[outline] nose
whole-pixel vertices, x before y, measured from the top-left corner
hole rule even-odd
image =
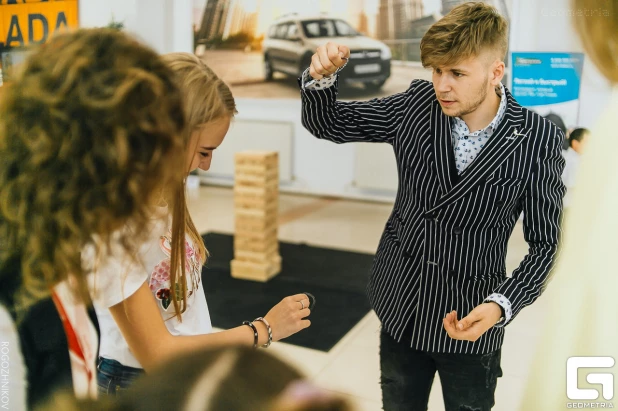
[[[436,90],[441,93],[446,93],[451,91],[451,85],[448,76],[444,75],[437,75],[435,79],[434,80],[434,85]]]
[[[209,158],[205,159],[200,163],[199,168],[204,171],[208,171],[210,167],[211,163],[211,157],[207,157]]]

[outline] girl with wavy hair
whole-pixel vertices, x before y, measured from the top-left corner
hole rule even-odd
[[[32,53],[15,74],[10,83],[3,86],[0,101],[0,270],[0,330],[4,341],[10,341],[11,400],[16,409],[25,408],[25,377],[28,385],[27,401],[29,408],[56,388],[69,385],[79,397],[96,397],[97,322],[91,312],[89,317],[90,294],[87,278],[90,270],[82,264],[81,250],[89,244],[101,255],[121,252],[131,257],[145,240],[162,191],[178,181],[183,162],[182,137],[186,124],[181,94],[175,82],[175,75],[154,51],[117,31],[102,29],[84,29],[56,37]],[[118,231],[130,223],[130,230]]]
[[[194,55],[186,53],[174,53],[162,57],[169,67],[176,73],[184,98],[187,129],[183,135],[185,146],[182,184],[173,192],[166,193],[157,213],[165,217],[150,233],[150,239],[140,247],[138,263],[118,256],[101,263],[95,270],[99,277],[110,278],[122,271],[124,278],[123,284],[117,283],[115,288],[107,288],[94,300],[102,331],[102,337],[98,371],[99,388],[101,393],[114,395],[118,390],[126,388],[139,376],[170,357],[198,348],[228,345],[268,346],[271,342],[285,338],[309,326],[309,302],[306,294],[286,297],[266,314],[231,330],[213,333],[209,314],[201,278],[201,269],[208,256],[205,246],[187,210],[184,181],[191,171],[198,169],[209,170],[214,150],[222,143],[236,112],[235,101],[227,85],[202,61]]]

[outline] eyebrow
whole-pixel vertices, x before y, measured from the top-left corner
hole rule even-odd
[[[201,147],[202,150],[216,150],[217,147]]]

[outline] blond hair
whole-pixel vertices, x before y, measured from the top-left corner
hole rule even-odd
[[[183,163],[181,136],[184,132],[185,122],[182,96],[175,82],[175,76],[154,51],[121,32],[107,29],[83,29],[57,36],[31,54],[8,84],[4,85],[0,102],[0,257],[0,268],[15,260],[23,278],[16,306],[22,313],[31,305],[48,296],[50,287],[72,276],[76,281],[76,291],[86,303],[90,300],[86,279],[88,270],[82,266],[80,251],[96,237],[108,246],[116,230],[130,222],[135,234],[122,236],[119,241],[130,255],[145,238],[153,210],[152,205],[166,183],[178,181],[179,168]],[[3,275],[19,275],[12,271]]]
[[[203,61],[193,54],[179,52],[167,54],[162,57],[169,68],[176,73],[178,83],[182,92],[187,126],[184,135],[185,153],[195,152],[196,147],[190,147],[192,133],[205,124],[226,117],[232,118],[237,112],[234,98],[229,88]],[[172,195],[171,202],[173,206],[172,216],[171,263],[170,282],[172,286],[179,284],[179,296],[172,298],[177,318],[181,320],[186,307],[187,291],[187,283],[185,265],[185,233],[189,236],[197,246],[203,263],[208,256],[206,248],[200,235],[188,211],[185,193],[185,186],[183,183]]]
[[[456,7],[440,20],[431,26],[421,40],[421,62],[425,68],[432,68],[452,65],[466,59],[479,56],[482,52],[488,50],[492,52],[495,57],[504,60],[506,56],[508,45],[508,22],[493,6],[480,2],[468,2]]]
[[[618,6],[615,1],[599,0],[573,0],[573,9],[574,7],[573,19],[574,25],[583,43],[584,48],[600,72],[612,83],[618,83]],[[585,15],[579,12],[584,9],[601,11],[600,15]]]

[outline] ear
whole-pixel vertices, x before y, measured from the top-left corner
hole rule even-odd
[[[504,76],[505,70],[505,63],[501,60],[496,60],[491,64],[491,69],[490,78],[492,86],[496,87],[500,84]]]

